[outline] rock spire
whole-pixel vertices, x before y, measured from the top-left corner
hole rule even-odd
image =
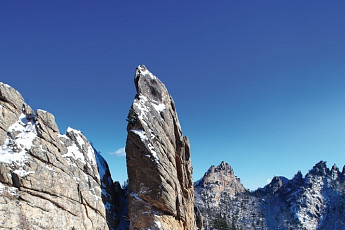
[[[183,136],[175,108],[174,102],[164,84],[141,64],[136,70],[135,77],[135,83],[137,94],[129,112],[128,117],[126,152],[127,168],[129,180],[129,207],[130,229],[196,229],[194,214],[194,197],[192,175],[192,166],[190,156],[190,146],[188,138]]]

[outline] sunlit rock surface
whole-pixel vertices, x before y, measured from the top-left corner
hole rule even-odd
[[[48,112],[41,110],[34,111],[24,101],[20,93],[8,85],[0,83],[0,229],[70,229],[74,227],[78,229],[116,229],[120,226],[126,228],[126,223],[121,215],[125,215],[122,211],[125,204],[125,198],[120,186],[112,181],[108,167],[101,155],[94,150],[90,143],[80,131],[69,128],[65,134],[60,134],[53,115]]]

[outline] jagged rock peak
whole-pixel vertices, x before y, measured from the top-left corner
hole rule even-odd
[[[278,184],[282,185],[286,183],[288,180],[287,178],[280,176],[274,176],[270,183],[270,184],[275,185],[273,184]]]
[[[222,161],[220,165],[219,164],[218,168],[224,169],[228,167],[232,168],[230,166],[230,165],[223,161]]]
[[[233,170],[230,165],[223,161],[221,164],[216,167],[212,165],[205,174],[202,179],[196,182],[195,186],[198,191],[198,197],[196,197],[197,201],[199,204],[203,202],[203,200],[212,200],[212,205],[219,206],[220,199],[222,194],[225,193],[233,197],[236,194],[241,193],[246,191],[245,187],[241,184],[240,179],[235,176]]]
[[[298,172],[294,175],[293,180],[298,180],[303,179],[303,176],[301,171],[299,169]]]
[[[220,210],[225,200],[234,198],[237,195],[243,193],[247,191],[243,185],[241,184],[240,179],[235,176],[232,167],[228,164],[223,161],[217,166],[212,165],[204,175],[203,178],[196,182],[195,183],[195,204],[198,209],[200,213],[196,212],[198,222],[197,223],[199,229],[208,229],[212,226],[213,218],[216,215],[220,213]],[[205,211],[206,209],[211,211],[209,212]]]
[[[80,131],[69,128],[65,134],[60,134],[54,116],[48,112],[40,109],[35,112],[25,102],[20,93],[8,85],[0,83],[0,213],[0,228],[9,229],[70,229],[74,227],[78,229],[115,229],[120,223],[119,212],[121,194],[114,194],[116,184],[112,181],[108,167],[104,160],[93,148],[90,143]]]
[[[222,161],[217,167],[213,165],[212,165],[206,173],[206,174],[213,173],[229,174],[234,175],[234,173],[232,167],[228,164],[226,162]]]
[[[229,178],[233,179],[233,178],[239,181],[241,180],[235,176],[232,167],[227,163],[223,161],[217,166],[213,165],[207,170],[207,171],[200,182],[205,183],[213,183],[217,181],[218,179],[223,178]]]
[[[285,185],[287,184],[288,180],[287,178],[280,176],[274,176],[270,183],[267,185],[266,185],[264,189],[265,189],[267,193],[273,194],[275,193]]]
[[[128,124],[127,129],[128,133],[126,147],[126,152],[127,168],[129,180],[129,207],[130,229],[195,229],[194,206],[194,197],[192,177],[192,168],[190,156],[190,147],[188,138],[183,136],[179,121],[175,109],[174,102],[164,84],[156,77],[144,66],[141,65],[137,67],[135,75],[135,83],[137,94],[132,105],[127,118]]]
[[[319,175],[321,175],[319,176],[328,174],[329,170],[327,167],[326,163],[328,162],[322,161],[319,162],[311,169],[313,170],[310,170],[309,174]]]
[[[332,172],[339,172],[339,169],[336,164],[334,164],[331,169]]]
[[[292,184],[295,185],[302,185],[304,183],[304,179],[302,174],[300,170],[294,175],[294,176],[291,181]]]
[[[336,164],[333,165],[331,169],[328,168],[326,164],[328,162],[324,161],[320,161],[310,170],[306,176],[306,177],[315,176],[330,176],[334,179],[340,179],[340,177],[344,177],[345,175],[345,165],[343,168],[341,172],[340,171]]]
[[[135,78],[134,79],[137,92],[139,95],[143,95],[157,104],[162,103],[166,103],[171,99],[167,89],[163,83],[155,76],[143,65],[139,65],[136,70]]]
[[[304,178],[300,171],[290,180],[284,177],[279,176],[273,177],[272,181],[264,187],[252,192],[247,192],[235,194],[231,193],[223,192],[220,197],[220,203],[216,198],[219,193],[219,188],[221,184],[216,180],[205,187],[200,181],[195,184],[195,203],[197,207],[196,212],[197,215],[204,218],[198,218],[199,229],[212,229],[219,219],[223,219],[231,229],[308,229],[312,230],[319,229],[344,229],[344,225],[340,220],[344,219],[345,189],[345,179],[343,173],[339,174],[339,169],[334,165],[330,171],[326,166],[326,162],[321,161],[315,165]],[[214,165],[209,171],[211,175],[215,175]]]

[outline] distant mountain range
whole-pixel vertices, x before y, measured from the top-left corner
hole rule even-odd
[[[210,229],[214,228],[223,229],[287,229],[305,229],[309,230],[316,229],[330,229],[338,230],[345,229],[345,168],[341,172],[335,164],[330,170],[324,161],[320,161],[303,177],[300,171],[290,180],[284,177],[274,177],[270,183],[264,187],[252,192],[244,188],[240,181],[235,175],[231,167],[227,163],[223,162],[217,167],[213,166],[206,172],[203,178],[194,184],[196,213],[198,227],[201,229]]]

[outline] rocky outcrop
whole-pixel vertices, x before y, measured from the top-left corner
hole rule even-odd
[[[24,101],[20,93],[8,85],[0,83],[0,214],[0,228],[5,229],[72,229],[116,229],[121,223],[120,208],[124,198],[117,183],[113,183],[107,164],[102,157],[98,154],[80,131],[69,128],[64,135],[60,134],[53,115],[43,110],[34,111]]]
[[[232,189],[223,189],[222,181],[229,175],[234,178],[232,170],[219,170],[222,168],[226,168],[224,163],[217,167],[212,166],[202,179],[195,184],[195,202],[197,209],[196,214],[205,218],[201,226],[199,222],[200,229],[218,228],[220,223],[224,224],[233,229],[260,229],[264,230],[283,229],[306,229],[310,230],[323,229],[345,229],[344,221],[342,221],[345,217],[344,209],[345,205],[345,171],[340,172],[336,164],[329,170],[324,161],[320,161],[304,177],[300,171],[290,180],[284,177],[275,176],[268,185],[255,191],[251,192],[239,189],[239,185],[235,183],[228,183]],[[219,191],[222,191],[219,197]]]
[[[25,106],[24,100],[20,93],[8,85],[1,82],[0,83],[0,113],[1,117],[0,122],[0,145],[2,145],[7,137],[7,131],[10,126],[18,120],[22,112],[22,108],[23,104]]]
[[[199,204],[203,204],[203,200],[208,200],[209,205],[219,206],[222,193],[225,193],[231,196],[235,196],[236,194],[245,192],[246,190],[242,184],[241,185],[240,179],[235,176],[233,170],[230,165],[223,161],[219,166],[215,167],[214,165],[210,167],[201,180],[197,181],[195,185],[195,189],[201,190],[196,195],[195,202],[202,202]]]
[[[128,133],[126,147],[127,168],[129,180],[129,207],[130,229],[195,229],[194,206],[194,199],[192,175],[192,166],[190,156],[190,145],[187,137],[183,136],[175,108],[174,102],[163,83],[143,66],[139,66],[136,71],[135,78],[135,83],[137,94],[128,115],[128,125],[127,129]]]
[[[248,192],[241,183],[239,178],[236,177],[231,166],[223,161],[220,165],[216,166],[212,165],[204,175],[203,178],[196,182],[194,186],[195,190],[195,202],[198,219],[203,221],[198,221],[198,229],[218,228],[214,223],[221,220],[224,216],[239,211],[240,206],[237,202],[233,202],[235,197],[243,196],[247,196]],[[246,217],[247,219],[251,217]]]

